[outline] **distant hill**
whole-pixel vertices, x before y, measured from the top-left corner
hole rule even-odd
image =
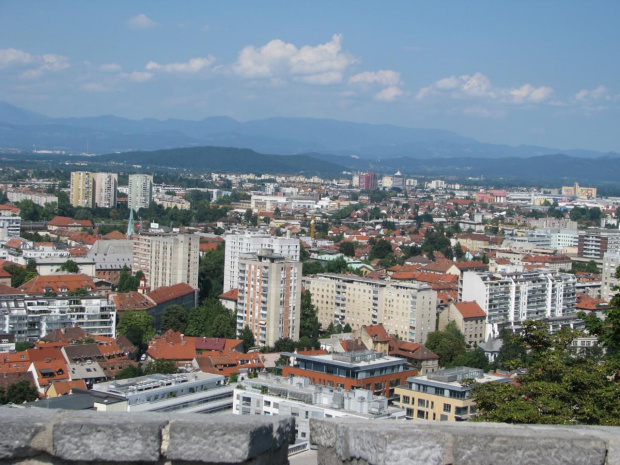
[[[0,149],[14,148],[23,150],[42,149],[64,150],[74,153],[90,152],[100,154],[104,153],[208,146],[246,148],[262,153],[288,155],[312,152],[345,156],[353,155],[370,160],[404,157],[419,159],[450,158],[484,158],[515,157],[522,158],[560,153],[583,158],[594,158],[602,156],[620,156],[620,154],[581,150],[562,151],[558,149],[523,145],[517,147],[484,143],[446,130],[409,128],[384,124],[366,124],[324,119],[300,118],[272,118],[243,122],[226,117],[211,117],[198,121],[171,119],[162,121],[153,119],[132,120],[109,115],[85,118],[52,118],[0,102]]]
[[[237,172],[261,174],[267,173],[280,174],[303,174],[312,175],[337,176],[342,174],[343,167],[328,161],[319,160],[303,155],[295,155],[289,156],[260,154],[248,149],[239,149],[223,147],[197,147],[195,148],[180,148],[167,150],[131,152],[99,156],[90,160],[100,162],[111,162],[129,165],[140,165],[144,168],[153,167],[165,167],[192,170],[198,172]]]

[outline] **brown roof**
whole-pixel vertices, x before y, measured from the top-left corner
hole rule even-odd
[[[0,390],[3,390],[5,392],[9,385],[22,381],[27,381],[29,384],[34,386],[34,380],[32,372],[24,371],[18,372],[10,372],[12,373],[3,372],[0,378]]]
[[[217,338],[197,337],[195,340],[195,346],[197,350],[206,350],[213,351],[211,350],[222,351],[225,349],[226,343],[226,339],[221,338]]]
[[[150,343],[146,353],[152,358],[157,359],[187,361],[192,360],[196,357],[195,338],[191,337],[181,337],[181,334],[172,330],[168,330],[163,334],[154,338]]]
[[[79,380],[57,381],[52,383],[47,389],[46,392],[53,386],[58,396],[71,394],[71,393],[74,388],[86,390],[87,388],[84,379]]]
[[[455,265],[458,269],[462,271],[463,270],[482,268],[487,269],[489,265],[481,261],[465,261],[461,262],[456,262]]]
[[[376,325],[364,325],[363,327],[369,336],[375,340],[375,341],[386,342],[390,339],[385,329],[380,323]]]
[[[464,318],[485,318],[486,314],[476,301],[472,301],[470,302],[455,302],[454,305]]]
[[[71,227],[93,227],[91,220],[77,220],[69,217],[55,216],[52,220],[48,222],[48,227],[49,225],[62,228]]]
[[[103,236],[105,240],[119,240],[126,239],[126,238],[125,234],[124,234],[119,231],[115,230]]]
[[[155,304],[152,299],[136,291],[129,291],[131,292],[114,294],[111,297],[115,304],[117,311],[142,310],[151,308],[155,306]]]
[[[158,304],[172,300],[176,298],[195,293],[197,291],[192,287],[185,283],[180,283],[170,286],[160,287],[148,293],[148,297]]]
[[[65,274],[61,275],[52,275],[38,276],[20,286],[19,291],[30,294],[44,294],[46,289],[50,289],[59,294],[74,291],[79,288],[83,288],[92,293],[97,291],[97,287],[94,283],[93,278],[84,274]]]
[[[53,330],[41,339],[42,341],[49,342],[64,342],[69,343],[83,340],[90,337],[89,333],[77,325],[73,327],[69,327],[57,329]]]
[[[218,296],[220,297],[217,298],[221,299],[235,301],[235,303],[238,299],[238,293],[239,293],[238,289],[232,289],[228,291]]]

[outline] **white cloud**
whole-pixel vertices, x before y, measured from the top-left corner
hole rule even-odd
[[[375,100],[384,101],[394,101],[399,97],[404,95],[405,93],[403,90],[396,86],[391,86],[384,89],[379,92],[374,96]]]
[[[135,82],[144,82],[148,81],[153,78],[153,74],[149,72],[134,71],[136,72],[126,73],[124,73],[120,76],[128,80]]]
[[[22,65],[31,63],[34,59],[33,55],[24,51],[12,48],[6,49],[0,49],[0,67],[7,67],[17,65]]]
[[[395,86],[400,84],[400,73],[390,70],[380,70],[376,72],[363,72],[355,75],[348,79],[349,84],[379,84],[385,86]]]
[[[114,63],[105,63],[107,64],[102,64],[99,69],[104,72],[117,72],[121,71],[122,67],[118,64]]]
[[[126,25],[131,29],[138,30],[148,29],[156,27],[157,23],[155,22],[147,16],[142,13],[134,17],[133,17],[126,21]]]
[[[600,85],[594,89],[585,89],[581,90],[574,95],[573,99],[578,102],[587,104],[598,101],[610,101],[616,99],[611,94],[608,88],[604,85]]]
[[[149,62],[146,66],[146,70],[155,70],[173,73],[196,73],[210,66],[215,62],[215,58],[213,56],[209,56],[204,58],[199,57],[190,59],[188,62],[182,63],[178,63],[160,64],[153,61]]]
[[[233,68],[234,72],[240,76],[253,79],[283,79],[290,78],[296,81],[312,84],[319,84],[324,85],[342,82],[344,73],[349,66],[355,63],[359,60],[343,50],[341,44],[342,36],[336,33],[329,42],[315,46],[306,45],[298,49],[294,44],[286,43],[278,38],[261,47],[249,46],[244,47],[239,53],[238,59]]]
[[[438,80],[434,84],[420,89],[416,96],[419,101],[433,96],[442,97],[447,97],[453,99],[485,99],[517,104],[524,103],[541,103],[547,101],[553,92],[552,88],[547,86],[535,87],[528,83],[516,88],[503,88],[493,86],[489,78],[480,72],[470,75],[466,74],[458,76],[452,76]]]
[[[102,84],[98,83],[85,83],[80,86],[82,90],[89,92],[94,92],[98,93],[109,92],[110,88]]]
[[[43,70],[56,71],[68,68],[70,65],[69,60],[66,56],[51,54],[45,54],[42,56],[43,62],[41,69]]]

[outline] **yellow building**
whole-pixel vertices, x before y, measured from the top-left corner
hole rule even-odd
[[[573,186],[562,186],[562,195],[568,197],[576,197],[582,199],[593,199],[597,197],[597,189],[592,187],[582,187],[577,183]]]
[[[395,388],[395,396],[394,405],[406,410],[406,419],[417,420],[444,421],[466,421],[476,416],[476,406],[471,396],[471,386],[463,383],[468,380],[474,380],[479,383],[496,382],[510,382],[509,378],[485,373],[480,369],[465,367],[456,367],[454,368],[444,369],[424,375],[407,378],[406,386]]]

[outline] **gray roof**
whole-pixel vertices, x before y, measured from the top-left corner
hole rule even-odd
[[[485,352],[498,352],[502,346],[504,342],[500,339],[492,339],[490,335],[486,342],[479,343],[478,346],[480,348]]]
[[[89,394],[75,393],[74,394],[61,396],[49,399],[30,402],[25,404],[26,407],[33,407],[51,409],[82,410],[93,409],[95,398]]]

